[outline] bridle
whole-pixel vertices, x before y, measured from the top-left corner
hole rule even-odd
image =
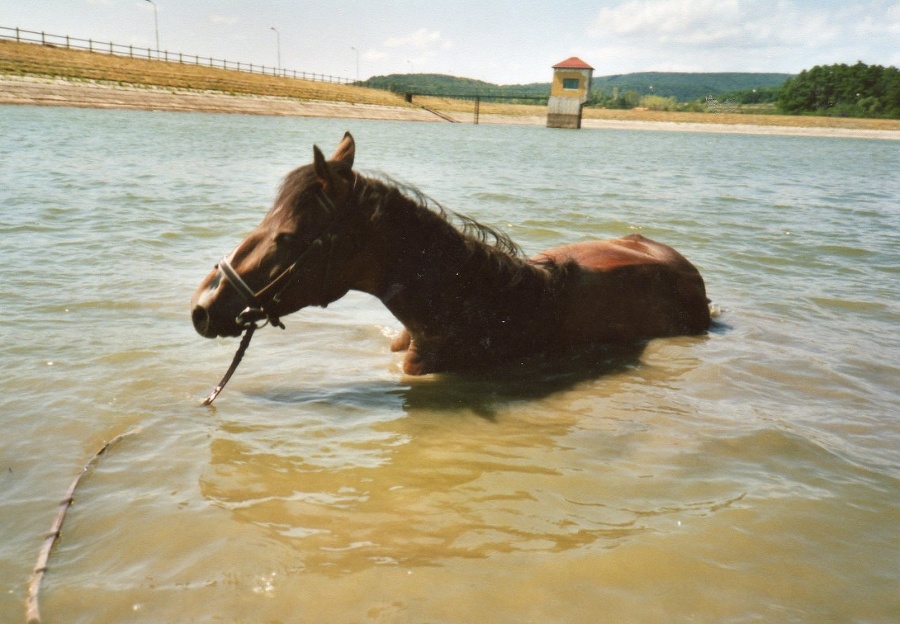
[[[246,283],[229,262],[228,256],[224,256],[215,267],[222,272],[226,279],[242,297],[247,305],[235,318],[235,323],[242,328],[260,328],[267,324],[284,329],[285,327],[278,316],[271,311],[271,306],[280,303],[283,293],[290,285],[291,279],[304,260],[313,252],[324,246],[323,235],[311,243],[295,261],[265,286],[256,292]],[[264,319],[264,323],[259,326],[259,321]],[[326,265],[326,275],[329,269]]]
[[[245,331],[238,349],[227,372],[212,392],[200,405],[206,406],[212,403],[230,379],[246,352],[254,331],[268,324],[285,329],[278,315],[272,312],[271,307],[280,303],[284,293],[291,284],[295,274],[313,252],[316,252],[328,244],[328,248],[323,279],[323,293],[329,284],[334,245],[337,235],[332,231],[343,224],[345,219],[339,213],[300,254],[297,259],[256,293],[238,273],[231,264],[226,254],[215,267],[241,296],[247,305],[235,318],[235,323]],[[336,204],[323,192],[315,194],[316,199],[327,214],[336,212]],[[354,172],[353,186],[348,196],[348,203],[354,195],[359,176]],[[353,210],[344,210],[344,215],[352,214]],[[265,322],[259,324],[264,318]]]
[[[292,279],[310,256],[328,245],[328,251],[322,284],[326,288],[330,279],[333,244],[337,236],[331,231],[344,224],[339,216],[326,225],[321,232],[300,254],[292,263],[262,288],[255,292],[238,273],[231,264],[227,255],[220,260],[216,267],[241,296],[247,306],[235,319],[235,323],[245,329],[251,326],[260,328],[268,324],[283,329],[285,328],[279,317],[271,311],[271,306],[279,304],[284,293],[292,283]],[[315,198],[326,212],[334,213],[336,208],[332,200],[323,193],[318,193]],[[257,324],[265,318],[263,325]]]

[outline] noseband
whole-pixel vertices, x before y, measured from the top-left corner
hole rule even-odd
[[[219,261],[217,268],[222,271],[225,277],[243,298],[247,306],[235,319],[236,324],[244,328],[252,327],[256,328],[261,327],[256,323],[261,319],[266,319],[266,322],[274,326],[284,329],[284,325],[277,316],[267,311],[256,293],[251,289],[230,264],[226,256]],[[276,302],[275,297],[272,302]]]

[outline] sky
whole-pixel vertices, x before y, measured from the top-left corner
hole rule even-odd
[[[443,73],[507,85],[550,81],[552,65],[573,55],[595,67],[595,77],[643,71],[720,72],[724,71],[796,73],[816,65],[863,62],[869,64],[900,66],[900,0],[444,0],[13,0],[0,0],[0,26],[155,49],[157,19],[161,50],[276,67],[280,61],[282,68],[354,79],[393,73]]]

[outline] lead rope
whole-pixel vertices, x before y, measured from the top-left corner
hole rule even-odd
[[[249,345],[256,328],[256,324],[249,324],[229,368],[219,383],[205,400],[201,404],[201,406],[210,406],[219,394],[220,394],[240,363]]]

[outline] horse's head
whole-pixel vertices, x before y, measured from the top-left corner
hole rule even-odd
[[[273,206],[258,226],[250,232],[231,254],[226,255],[200,285],[191,302],[193,325],[204,337],[237,336],[248,326],[264,320],[280,326],[280,317],[311,305],[323,306],[343,296],[353,285],[356,270],[351,261],[358,251],[349,232],[355,225],[355,194],[358,176],[351,170],[356,149],[352,136],[347,132],[331,159],[327,161],[319,149],[314,146],[314,162],[293,171],[286,176]]]

